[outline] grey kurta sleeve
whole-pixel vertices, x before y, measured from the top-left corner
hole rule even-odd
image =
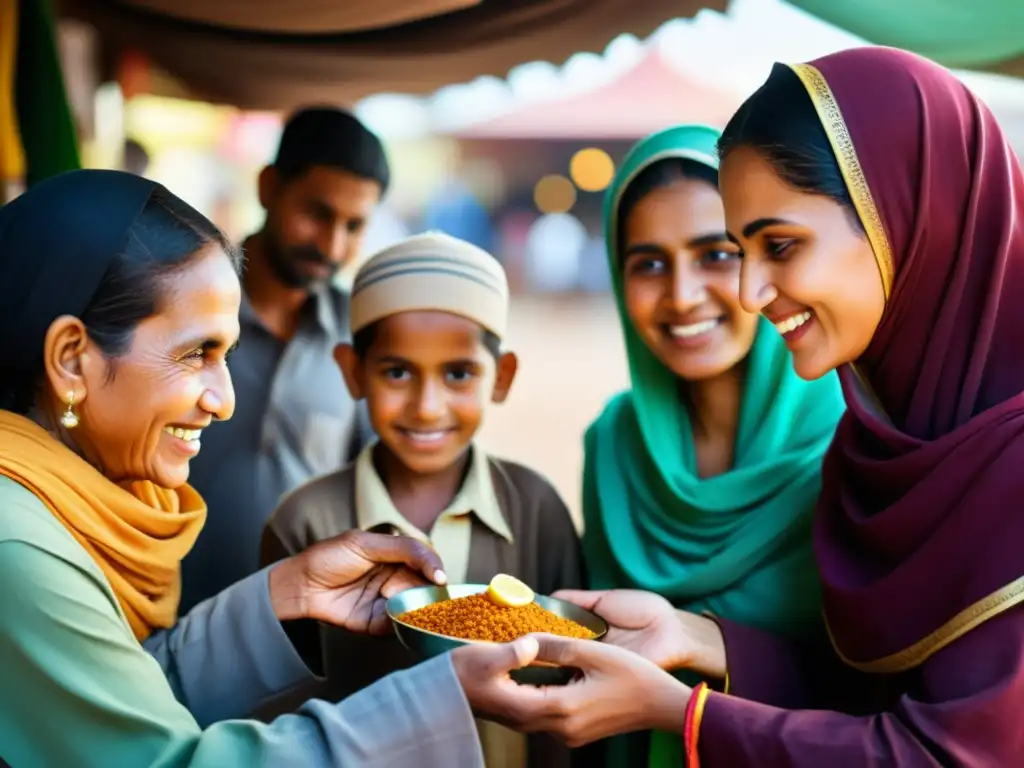
[[[315,684],[317,679],[303,662],[275,615],[270,602],[268,569],[264,569],[196,606],[171,629],[155,633],[143,645],[160,664],[176,696],[190,711],[201,727],[220,720],[248,716],[270,698]]]
[[[79,768],[225,768],[229,766],[301,766],[305,768],[423,768],[482,767],[483,762],[472,714],[447,655],[390,676],[337,704],[311,700],[296,713],[279,717],[268,725],[250,720],[224,720],[202,727],[176,697],[158,663],[133,637],[102,574],[73,541],[54,551],[19,541],[0,541],[0,680],[6,695],[0,697],[0,757],[14,766],[75,766]],[[204,683],[222,692],[209,700],[227,701],[228,680],[238,683],[237,664],[224,679],[217,664],[200,660],[205,650],[221,660],[231,653],[237,627],[215,642],[209,631],[221,623],[215,619],[205,624],[205,633],[187,627],[184,635],[170,633],[164,647],[165,659],[191,666],[176,673],[194,689],[199,669],[205,671]],[[247,587],[208,608],[215,615],[240,610],[235,601],[251,587]],[[281,666],[252,689],[269,688],[290,676]],[[273,627],[263,627],[255,637],[265,636]],[[222,644],[224,651],[212,651],[209,646]]]

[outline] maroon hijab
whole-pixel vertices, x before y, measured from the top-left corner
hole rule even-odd
[[[855,154],[866,184],[857,195],[856,166],[847,178],[867,228],[871,231],[871,201],[877,211],[875,253],[884,264],[877,238],[891,251],[891,290],[881,324],[863,358],[840,372],[848,407],[826,461],[815,536],[816,552],[823,579],[825,614],[837,650],[846,660],[868,671],[893,672],[911,668],[977,624],[1024,599],[1024,205],[1024,180],[1019,162],[988,109],[953,74],[922,58],[892,48],[857,48],[812,62],[828,87],[809,88],[839,156]]]

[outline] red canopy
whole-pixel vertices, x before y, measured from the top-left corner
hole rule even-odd
[[[466,127],[455,132],[461,138],[608,139],[637,139],[664,127],[679,123],[701,123],[722,127],[740,104],[743,96],[710,87],[680,72],[654,46],[635,66],[616,79],[596,89],[555,101],[534,102],[492,119]]]

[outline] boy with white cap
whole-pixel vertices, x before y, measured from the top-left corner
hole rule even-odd
[[[338,345],[335,355],[353,399],[365,399],[379,442],[364,449],[352,466],[305,484],[283,500],[265,528],[262,557],[264,565],[352,528],[402,533],[430,542],[442,557],[450,583],[488,583],[497,572],[516,576],[542,594],[583,584],[579,541],[566,507],[550,483],[527,467],[489,456],[473,442],[488,400],[499,404],[507,397],[517,369],[516,356],[501,346],[507,327],[509,295],[505,271],[490,254],[464,241],[434,232],[407,238],[376,255],[359,270],[352,289],[350,309],[353,343]],[[337,700],[415,661],[393,638],[371,639],[324,627],[325,699]],[[567,751],[545,736],[524,737],[485,722],[480,732],[488,768],[567,765]]]

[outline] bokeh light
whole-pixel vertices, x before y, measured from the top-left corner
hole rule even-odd
[[[572,182],[563,176],[554,174],[542,177],[536,184],[534,190],[534,201],[538,209],[543,213],[549,214],[554,213],[565,213],[572,209],[576,201],[576,190]]]
[[[614,163],[609,154],[600,148],[591,147],[582,149],[575,153],[570,162],[570,176],[577,186],[584,191],[593,192],[603,191],[612,181],[615,171]]]
[[[526,247],[529,285],[535,290],[552,291],[569,291],[577,287],[580,271],[580,262],[583,250],[587,243],[587,231],[585,225],[570,213],[544,214],[532,224],[528,233]]]

